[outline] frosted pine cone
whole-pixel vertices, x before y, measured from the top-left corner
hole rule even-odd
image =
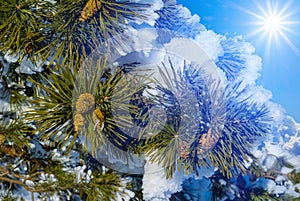
[[[86,112],[93,108],[95,104],[95,100],[93,95],[89,93],[83,93],[85,94],[81,94],[78,99],[76,103],[76,113],[81,113],[81,114]]]

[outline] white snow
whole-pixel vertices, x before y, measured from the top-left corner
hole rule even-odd
[[[34,182],[30,180],[26,180],[25,182],[25,186],[26,185],[31,187],[34,186]]]
[[[221,179],[219,181],[221,185],[226,185],[227,183],[225,180]]]
[[[173,176],[173,178],[167,180],[163,167],[155,163],[150,163],[148,160],[145,165],[145,172],[143,178],[143,187],[142,185],[144,199],[147,201],[163,201],[168,200],[171,196],[171,194],[179,191],[182,189],[181,184],[185,175],[183,173],[176,171]]]
[[[4,59],[9,63],[13,63],[18,61],[19,57],[19,55],[15,55],[14,53],[13,56],[9,50],[4,56]]]
[[[204,30],[206,31],[201,31],[196,37],[194,41],[198,44],[213,61],[216,61],[219,56],[223,54],[223,50],[220,43],[221,36],[210,30]],[[191,53],[191,51],[188,52]]]
[[[41,60],[36,62],[36,64],[35,64],[26,57],[24,57],[20,64],[20,68],[19,72],[27,74],[34,74],[36,72],[41,72],[43,71],[42,64],[43,64]]]
[[[138,18],[134,18],[134,20],[128,20],[138,24],[146,23],[150,25],[150,26],[154,26],[155,22],[155,21],[159,16],[155,11],[159,10],[163,5],[163,4],[162,0],[129,0],[129,2],[136,3],[149,4],[150,6],[148,7],[144,6],[144,10],[145,9],[141,14],[145,14],[143,15],[147,16],[147,20],[142,19]],[[128,1],[121,0],[117,0],[117,2],[126,2]]]

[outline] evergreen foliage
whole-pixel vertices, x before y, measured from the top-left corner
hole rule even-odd
[[[180,37],[195,38],[196,36],[200,31],[205,29],[204,26],[196,22],[194,21],[196,20],[191,20],[191,14],[186,9],[181,6],[177,5],[175,0],[164,0],[164,5],[161,9],[156,12],[159,16],[159,17],[156,21],[155,27],[159,30],[158,32],[159,36],[157,40],[162,43],[164,43],[169,42],[172,38],[176,37]],[[195,17],[197,16],[192,16]]]
[[[227,79],[232,81],[236,79],[242,70],[245,69],[247,60],[247,56],[249,56],[249,53],[244,50],[248,48],[247,47],[248,43],[247,43],[240,38],[242,37],[236,36],[236,37],[228,39],[224,38],[221,40],[221,44],[223,49],[223,53],[222,55],[218,57],[218,61],[216,63],[217,66],[224,71],[225,74]]]
[[[28,0],[24,1],[12,0],[6,0],[1,3],[0,11],[1,19],[0,32],[2,33],[0,37],[1,51],[12,55],[17,53],[21,58],[31,55],[27,58],[34,60],[35,62],[40,60],[45,61],[49,59],[50,63],[57,62],[63,65],[70,63],[77,64],[84,59],[84,57],[101,44],[107,42],[109,37],[119,34],[126,28],[126,21],[136,18],[144,18],[147,17],[140,12],[151,5],[126,2],[121,2],[106,0],[74,0],[54,1]]]

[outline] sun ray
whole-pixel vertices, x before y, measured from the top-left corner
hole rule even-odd
[[[281,31],[279,31],[279,33],[283,39],[292,50],[296,56],[300,58],[300,52],[299,48],[296,47],[293,43],[286,35],[287,34],[285,34]]]

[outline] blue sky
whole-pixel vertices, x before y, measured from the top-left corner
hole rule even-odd
[[[262,59],[263,63],[263,67],[261,71],[261,76],[256,83],[271,91],[273,95],[273,102],[281,104],[288,114],[295,118],[296,122],[300,122],[300,33],[300,0],[268,0],[270,3],[270,11],[275,12],[276,4],[278,13],[283,10],[282,15],[283,21],[288,23],[282,25],[289,30],[281,29],[286,38],[279,35],[277,42],[273,37],[268,47],[268,38],[271,37],[267,34],[264,36],[262,31],[255,34],[250,34],[261,28],[259,24],[262,20],[253,15],[263,16],[263,11],[268,11],[268,4],[263,0],[251,0],[247,1],[243,0],[177,0],[177,3],[184,5],[190,10],[192,14],[198,14],[200,17],[200,22],[205,25],[207,29],[212,30],[219,34],[231,36],[237,35],[241,35],[256,48],[256,52]]]

